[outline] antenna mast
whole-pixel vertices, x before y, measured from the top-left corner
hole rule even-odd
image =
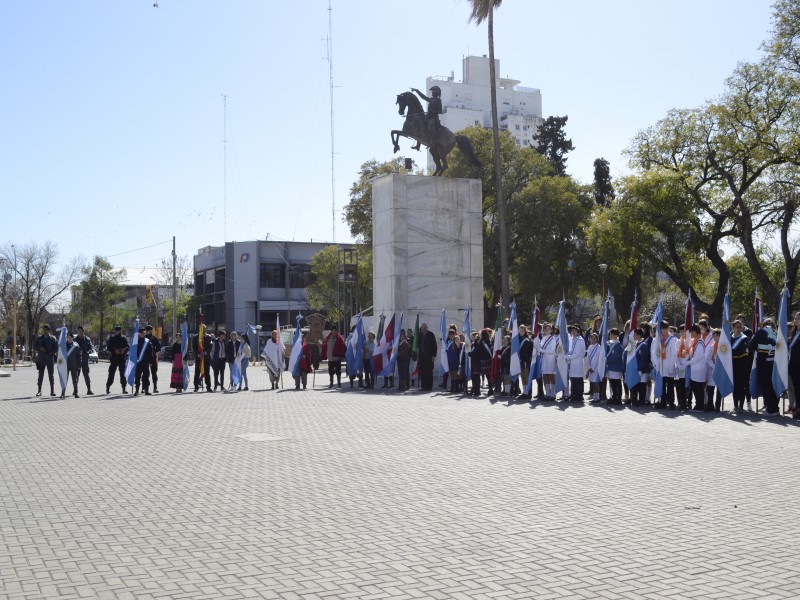
[[[329,21],[329,25],[327,41],[327,58],[329,65],[330,106],[331,169],[331,185],[332,207],[332,241],[336,242],[336,220],[335,197],[334,147],[334,92],[333,73],[332,50],[332,11],[331,0],[328,3]]]
[[[224,234],[223,247],[227,240],[227,100],[228,94],[222,94],[224,111],[224,128],[223,137],[224,159],[223,199],[224,225],[223,232]]]

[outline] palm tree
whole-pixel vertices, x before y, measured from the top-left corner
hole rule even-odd
[[[502,185],[500,157],[499,124],[496,93],[496,81],[493,30],[493,13],[501,4],[503,0],[470,0],[472,7],[470,17],[478,26],[486,19],[488,27],[488,36],[492,125],[494,148],[494,161],[496,198],[499,221],[499,234],[501,273],[501,300],[504,307],[509,306],[509,285],[508,258],[505,207]]]

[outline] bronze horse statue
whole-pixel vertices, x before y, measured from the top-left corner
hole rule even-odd
[[[480,167],[481,163],[475,155],[470,141],[466,136],[456,135],[446,127],[439,125],[433,135],[429,134],[426,114],[420,102],[412,92],[405,92],[398,95],[396,103],[399,107],[399,114],[406,117],[402,130],[391,130],[391,137],[395,153],[400,150],[399,141],[400,135],[417,141],[417,149],[420,143],[427,146],[436,166],[433,176],[440,176],[448,167],[446,157],[456,145],[474,167]]]

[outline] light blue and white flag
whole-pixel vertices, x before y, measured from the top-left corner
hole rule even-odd
[[[730,300],[728,291],[724,297],[723,318],[720,337],[717,347],[716,361],[715,361],[712,373],[712,378],[719,394],[724,398],[732,393],[733,389],[733,373],[732,340],[730,322]]]
[[[188,333],[188,325],[186,321],[184,321],[181,326],[181,351],[183,370],[182,376],[183,378],[182,388],[184,391],[188,388],[190,376],[189,366],[187,361],[188,347],[188,342],[189,338]]]
[[[393,377],[397,360],[400,332],[403,332],[403,319],[404,313],[401,312],[398,326],[395,330],[393,339],[391,356],[386,367],[380,374],[385,377]]]
[[[234,359],[230,367],[230,381],[234,389],[238,388],[241,382],[241,366],[243,357],[242,352],[243,343],[239,340],[239,345],[236,349],[236,342],[233,342],[234,352]]]
[[[69,377],[67,364],[68,352],[66,346],[66,338],[67,330],[66,326],[58,327],[59,334],[57,360],[56,358],[56,366],[61,386],[62,394],[66,389]],[[74,343],[72,350],[74,350],[76,346]]]
[[[556,365],[556,393],[568,390],[569,379],[568,372],[567,353],[569,350],[569,339],[565,311],[565,299],[560,302],[556,323],[559,330],[559,345],[557,346]]]
[[[448,338],[448,329],[446,319],[446,313],[444,307],[441,312],[440,325],[441,350],[440,355],[440,366],[439,373],[440,375],[449,372],[449,361],[447,356]]]
[[[137,317],[134,322],[133,332],[125,371],[125,376],[129,386],[133,387],[135,382],[136,366],[138,362],[139,354],[138,344],[139,344],[138,334],[139,330],[139,318]]]
[[[302,335],[300,323],[303,315],[298,314],[296,317],[296,330],[294,335],[292,348],[290,354],[288,366],[288,370],[291,372],[293,377],[299,377],[300,373],[300,364],[303,352],[302,347]]]
[[[637,326],[638,304],[636,291],[635,296],[631,305],[630,330],[628,336],[628,345],[626,349],[626,368],[624,378],[626,384],[630,390],[640,383],[640,378],[638,370],[638,365],[636,359],[636,343],[634,337],[634,331]]]
[[[527,395],[531,395],[532,391],[532,384],[533,380],[538,379],[541,375],[541,364],[538,354],[535,350],[532,355],[530,371],[524,392]],[[532,314],[531,327],[531,333],[535,341],[539,334],[539,313],[538,305],[535,304]]]
[[[661,324],[663,316],[663,294],[662,294],[653,317],[652,322],[653,339],[651,343],[651,361],[653,365],[652,379],[653,383],[653,396],[655,400],[662,398],[663,394],[663,360],[662,347]]]
[[[777,339],[775,348],[773,369],[772,372],[772,384],[776,395],[779,396],[785,392],[788,388],[789,376],[788,372],[789,354],[788,336],[789,302],[789,290],[785,285],[781,295],[780,307],[778,312],[777,333]]]
[[[601,326],[600,333],[600,353],[598,361],[597,375],[597,381],[602,383],[602,381],[606,376],[607,367],[606,364],[606,354],[608,347],[608,342],[609,320],[610,310],[611,292],[609,288],[604,304]]]
[[[363,372],[363,349],[365,341],[363,327],[363,313],[359,313],[355,329],[351,333],[347,341],[346,357],[347,373],[348,377],[355,377]]]
[[[511,302],[510,305],[511,350],[509,378],[515,383],[521,372],[521,365],[519,353],[520,351],[520,340],[516,306],[516,302]]]
[[[466,341],[462,345],[460,361],[463,366],[464,377],[468,380],[471,378],[471,360],[469,355],[472,351],[471,342],[471,331],[470,314],[471,310],[468,306],[465,310],[464,335]]]

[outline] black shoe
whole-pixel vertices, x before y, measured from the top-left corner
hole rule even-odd
[[[125,387],[122,388],[122,393],[125,394],[129,393],[128,392],[127,388]]]
[[[74,395],[75,398],[79,398],[79,396],[77,392],[75,392]]]
[[[94,395],[92,391],[90,390],[88,390],[87,393],[87,395]]]
[[[110,389],[108,386],[106,389],[106,395],[109,395],[110,393]]]
[[[158,389],[154,387],[153,392],[154,393],[158,393],[159,391]]]
[[[56,395],[57,394],[53,391],[51,391],[51,397],[55,397]]]

